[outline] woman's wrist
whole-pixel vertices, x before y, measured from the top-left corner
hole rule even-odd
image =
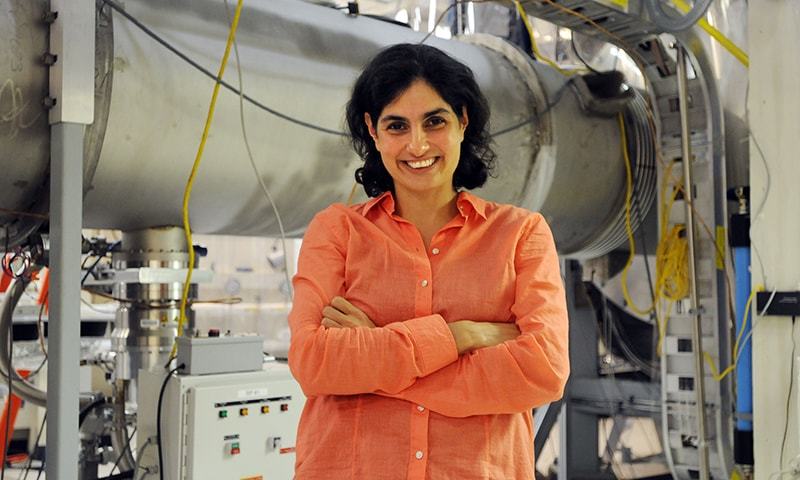
[[[447,324],[455,340],[457,349],[459,354],[462,354],[478,348],[476,332],[472,324],[475,322],[464,320]]]

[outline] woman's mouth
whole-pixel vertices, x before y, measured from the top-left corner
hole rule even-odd
[[[438,162],[439,157],[435,157],[423,160],[407,161],[402,162],[411,169],[416,170],[424,170],[431,167],[437,160]]]

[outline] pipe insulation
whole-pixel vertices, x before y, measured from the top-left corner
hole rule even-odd
[[[273,0],[245,5],[237,34],[245,94],[255,101],[245,103],[245,117],[256,161],[291,236],[300,236],[314,214],[332,203],[345,201],[352,187],[354,171],[361,163],[343,136],[292,123],[265,111],[257,103],[330,131],[344,131],[343,111],[354,80],[370,57],[389,44],[422,41],[424,34],[393,24],[297,0]],[[593,114],[583,107],[573,82],[497,37],[471,35],[458,40],[426,39],[472,68],[492,108],[491,132],[506,132],[493,138],[498,160],[495,175],[477,194],[489,199],[541,211],[551,225],[560,254],[577,258],[599,256],[625,243],[620,217],[624,210],[625,172],[616,117]],[[194,158],[214,81],[149,37],[101,0],[97,2],[95,123],[85,131],[84,227],[130,230],[181,224],[182,193]],[[41,210],[48,181],[49,126],[42,101],[47,91],[47,68],[39,62],[47,46],[47,26],[40,20],[48,2],[41,0],[0,0],[0,8],[9,13],[0,19],[0,78],[8,84],[0,95],[0,137],[4,142],[0,154],[0,204],[23,214]],[[190,204],[192,229],[201,234],[278,235],[277,223],[248,162],[240,128],[238,94],[225,89],[219,97],[215,119]],[[126,0],[124,10],[204,68],[214,71],[224,48],[228,28],[223,0]],[[651,172],[653,142],[642,105],[631,105],[625,113],[634,168]],[[11,225],[16,239],[44,220],[0,210],[0,225]],[[654,178],[641,176],[636,187],[642,198],[653,198]],[[229,68],[224,81],[237,86],[236,68]],[[650,208],[649,202],[634,219],[634,230]]]

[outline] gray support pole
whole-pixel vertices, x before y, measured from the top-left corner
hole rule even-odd
[[[50,27],[50,53],[52,61],[49,72],[49,121],[51,126],[50,185],[50,269],[49,362],[47,384],[48,425],[47,434],[46,476],[50,479],[77,480],[79,459],[79,433],[78,422],[79,400],[80,316],[80,280],[81,235],[83,208],[84,127],[94,121],[95,2],[91,0],[49,0],[54,20]]]
[[[604,478],[600,471],[600,458],[598,446],[599,424],[599,416],[595,413],[586,411],[570,401],[572,393],[571,385],[578,379],[596,379],[598,375],[597,347],[598,343],[596,319],[593,310],[583,289],[581,267],[577,261],[566,261],[563,267],[570,325],[569,332],[571,374],[559,417],[559,439],[558,480],[566,480],[580,478]]]
[[[50,262],[49,319],[49,355],[47,401],[48,412],[46,477],[62,480],[78,479],[78,437],[80,328],[80,262],[83,188],[83,151],[84,125],[73,123],[58,123],[51,126],[51,197],[50,232],[51,238]]]

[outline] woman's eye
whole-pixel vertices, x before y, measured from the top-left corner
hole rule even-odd
[[[387,130],[392,131],[401,131],[405,129],[405,124],[401,122],[394,122],[389,124],[386,128]]]
[[[430,127],[434,127],[442,125],[446,123],[445,119],[441,117],[431,117],[426,121],[426,125]]]

